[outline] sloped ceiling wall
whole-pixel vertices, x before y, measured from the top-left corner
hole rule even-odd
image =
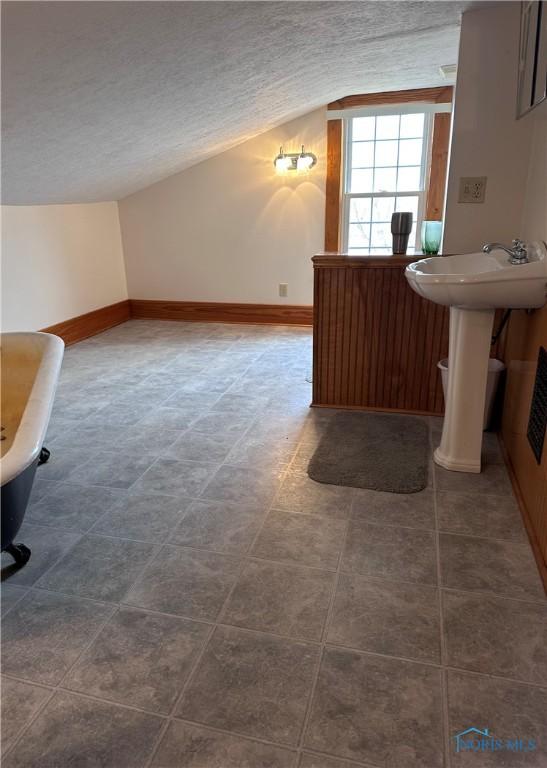
[[[462,2],[3,2],[2,13],[3,203],[19,204],[83,202],[118,199],[348,93],[429,86],[442,82],[437,67],[456,62],[461,11],[475,4]]]

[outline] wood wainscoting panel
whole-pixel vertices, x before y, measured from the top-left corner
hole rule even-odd
[[[516,494],[547,591],[547,440],[544,446],[541,463],[537,462],[527,438],[527,429],[540,345],[547,348],[547,306],[530,314],[521,311],[513,311],[509,323],[505,347],[504,359],[507,367],[507,376],[502,423],[502,439]]]
[[[404,276],[404,267],[388,268],[379,267],[314,268],[314,347],[313,406],[324,406],[441,414],[444,404],[441,381],[436,363],[448,353],[449,314],[447,309],[421,298],[411,290]]]
[[[254,324],[302,325],[309,326],[313,324],[313,307],[304,305],[279,305],[175,301],[146,300],[130,299],[130,313],[132,318],[151,318],[182,321],[239,323]]]
[[[129,299],[89,312],[60,323],[42,329],[42,331],[56,335],[63,339],[67,346],[97,334],[122,323],[130,319],[130,312]]]

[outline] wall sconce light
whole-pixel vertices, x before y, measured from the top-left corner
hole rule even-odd
[[[317,163],[317,157],[312,153],[304,151],[304,146],[303,144],[300,153],[285,153],[281,146],[279,153],[274,160],[274,165],[276,169],[277,173],[284,173],[287,171],[307,171]]]

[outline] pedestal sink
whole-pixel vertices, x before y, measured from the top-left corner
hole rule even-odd
[[[527,245],[528,263],[512,264],[508,255],[503,250],[422,259],[406,267],[405,275],[412,289],[422,296],[436,303],[450,307],[449,371],[444,423],[440,446],[434,452],[434,461],[448,470],[477,473],[481,471],[481,453],[484,407],[494,314],[497,308],[531,309],[543,307],[547,299],[547,249],[544,242]]]

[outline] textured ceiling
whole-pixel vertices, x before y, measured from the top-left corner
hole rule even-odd
[[[461,12],[473,4],[468,2],[404,2],[2,2],[2,34],[3,202],[17,204],[96,201],[118,199],[275,126],[347,94],[442,84],[437,67],[456,62]]]

